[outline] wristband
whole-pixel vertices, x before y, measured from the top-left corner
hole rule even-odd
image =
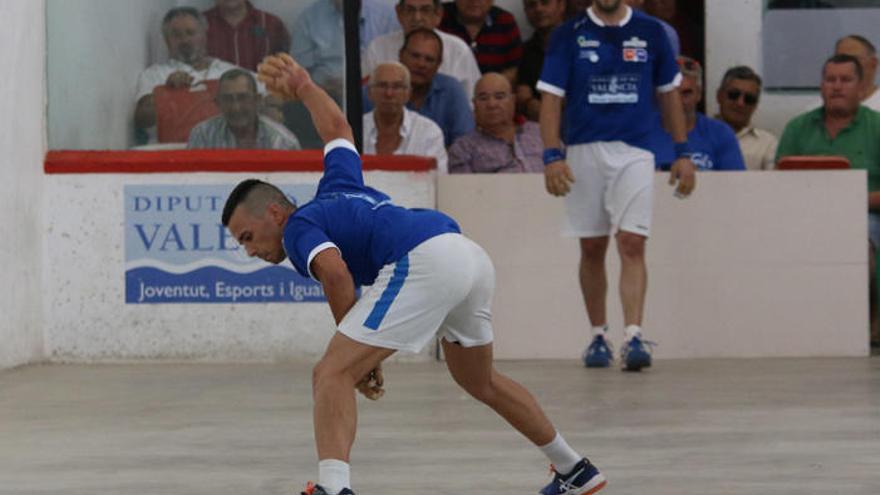
[[[545,166],[557,161],[565,160],[565,153],[559,148],[548,148],[543,151],[543,162]]]
[[[678,142],[674,143],[674,153],[676,158],[688,157],[690,155],[691,151],[689,144],[687,141],[678,143]]]

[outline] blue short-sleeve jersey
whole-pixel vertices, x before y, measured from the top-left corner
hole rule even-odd
[[[657,162],[672,161],[672,148],[665,136],[654,92],[674,90],[678,85],[681,78],[672,48],[661,24],[655,18],[628,8],[627,17],[617,26],[605,26],[591,10],[561,25],[552,33],[537,89],[566,98],[563,127],[565,131],[564,142],[569,145],[605,141],[620,141],[653,152]]]
[[[688,134],[688,142],[691,150],[689,157],[699,171],[745,171],[746,167],[739,143],[733,130],[728,124],[719,120],[710,118],[701,113],[697,113],[697,119],[694,127]],[[657,167],[667,171],[672,164],[667,163]]]
[[[371,285],[383,266],[397,261],[422,242],[437,235],[461,231],[456,222],[445,214],[429,209],[409,209],[393,205],[387,195],[364,184],[360,158],[351,142],[337,140],[326,145],[324,160],[324,175],[312,200],[298,208],[288,219],[283,236],[283,247],[294,268],[302,275],[312,277],[309,265],[315,255],[327,248],[338,249],[357,285]]]

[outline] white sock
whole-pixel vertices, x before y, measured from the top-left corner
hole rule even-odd
[[[575,466],[583,457],[571,448],[558,431],[552,443],[538,447],[548,458],[553,465],[556,471],[561,474],[566,474],[572,471]]]
[[[642,331],[640,325],[627,325],[624,331],[625,339],[627,342],[633,338],[633,337],[637,337],[642,338]]]
[[[608,326],[606,323],[605,325],[597,326],[593,326],[591,327],[591,331],[592,337],[596,337],[598,335],[602,335],[604,338],[608,330]]]
[[[349,464],[343,461],[334,459],[326,459],[319,461],[319,479],[318,483],[326,490],[329,495],[336,495],[342,490],[346,488],[350,488],[350,468]]]

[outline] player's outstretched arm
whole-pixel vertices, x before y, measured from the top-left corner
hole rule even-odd
[[[266,86],[269,91],[287,101],[301,100],[308,109],[315,127],[320,137],[325,144],[335,139],[341,138],[353,142],[353,133],[342,111],[333,99],[320,87],[312,81],[307,71],[286,53],[267,56],[258,67],[258,77]]]

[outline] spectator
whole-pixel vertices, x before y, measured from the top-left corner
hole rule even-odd
[[[168,11],[163,19],[162,26],[163,36],[167,45],[170,59],[166,62],[154,64],[143,71],[138,78],[136,94],[135,126],[140,145],[155,141],[157,119],[152,90],[158,86],[165,85],[172,88],[185,88],[202,81],[218,79],[225,72],[236,67],[231,64],[208,56],[206,52],[206,35],[207,23],[204,17],[197,9],[189,7],[177,7]]]
[[[880,178],[880,114],[860,104],[863,73],[858,59],[849,55],[834,55],[826,61],[823,67],[821,87],[823,106],[795,117],[786,126],[780,140],[776,156],[777,160],[786,156],[807,155],[835,155],[847,157],[853,169],[867,170],[868,174],[870,237],[874,246],[880,246]]]
[[[400,62],[409,69],[411,80],[411,93],[407,107],[434,121],[443,130],[445,146],[450,146],[455,139],[473,130],[474,126],[473,112],[460,83],[451,77],[437,73],[442,58],[442,41],[435,31],[427,29],[417,29],[406,36],[404,44],[399,53]],[[366,112],[372,108],[372,102],[366,100],[364,106]]]
[[[730,126],[719,120],[712,119],[697,111],[697,106],[702,98],[703,87],[701,66],[692,58],[681,56],[678,61],[683,77],[679,90],[684,111],[688,140],[691,150],[690,158],[700,171],[746,170],[745,164],[736,136]]]
[[[338,104],[342,101],[344,85],[344,35],[344,22],[342,12],[342,0],[316,0],[301,13],[293,29],[292,55],[310,74],[313,80],[328,92]],[[383,2],[376,0],[361,0],[360,25],[360,44],[362,52],[372,39],[379,35],[394,31],[398,28],[392,8]]]
[[[279,18],[267,12],[257,9],[248,0],[215,0],[215,7],[203,12],[208,23],[207,36],[207,54],[256,72],[257,66],[266,55],[289,51],[291,39],[287,29]]]
[[[704,47],[702,23],[702,13],[679,8],[677,0],[644,0],[644,8],[647,13],[671,25],[678,35],[680,42],[680,54],[692,57],[702,63]]]
[[[494,5],[492,0],[454,0],[456,1],[443,3],[444,13],[440,26],[441,30],[459,37],[469,45],[475,56],[481,72],[500,72],[514,84],[516,80],[516,72],[522,56],[522,45],[520,31],[513,14]]]
[[[543,173],[542,153],[543,149],[539,125],[531,120],[518,125],[514,120],[515,100],[509,81],[503,76],[497,73],[487,73],[478,82],[474,95],[476,130],[458,138],[449,149],[449,173],[511,173],[522,172]]]
[[[443,46],[442,61],[438,72],[456,78],[462,85],[467,95],[472,94],[475,85],[480,76],[480,71],[473,54],[467,44],[459,38],[436,29],[442,17],[442,9],[440,0],[399,0],[396,11],[401,29],[378,37],[369,44],[362,59],[362,68],[364,76],[370,74],[379,63],[398,60],[401,47],[403,46],[405,36],[416,29],[432,29],[440,36]]]
[[[765,130],[754,127],[751,123],[752,117],[757,108],[760,98],[762,87],[762,78],[750,68],[745,66],[737,66],[727,70],[724,76],[716,94],[716,99],[719,106],[719,114],[717,118],[727,123],[735,132],[746,166],[747,170],[770,170],[775,168],[775,158],[778,141],[775,135]]]
[[[442,131],[432,120],[406,108],[404,104],[408,101],[411,88],[409,69],[398,62],[387,62],[378,65],[370,77],[369,88],[370,97],[375,104],[374,110],[363,116],[364,150],[365,154],[404,154],[436,157],[438,173],[447,173],[447,155]]]
[[[835,48],[835,54],[844,54],[856,57],[859,61],[862,67],[864,75],[861,86],[862,105],[880,112],[880,92],[876,83],[877,70],[878,66],[878,59],[875,46],[869,40],[862,36],[853,34],[844,37],[837,41]]]
[[[554,28],[561,24],[565,16],[566,0],[523,0],[524,10],[529,22],[534,29],[533,35],[523,46],[523,56],[519,66],[516,89],[517,112],[530,120],[537,121],[540,109],[540,93],[536,88],[543,64],[544,55],[550,34]]]
[[[276,149],[297,150],[301,148],[298,139],[282,125],[270,118],[259,114],[258,109],[260,99],[255,78],[250,72],[242,69],[231,69],[220,77],[216,101],[222,113],[199,124],[191,131],[188,142],[188,148],[231,148],[254,149]]]
[[[545,187],[553,196],[566,196],[566,235],[579,238],[581,291],[591,326],[592,339],[582,357],[586,367],[608,367],[614,358],[608,344],[606,303],[607,281],[605,262],[610,236],[614,234],[621,262],[620,289],[625,329],[620,361],[624,369],[636,371],[651,365],[651,354],[644,341],[641,327],[647,283],[645,251],[651,223],[655,163],[673,162],[670,184],[678,183],[675,194],[686,198],[696,186],[680,96],[676,89],[681,78],[671,47],[661,25],[653,17],[634,11],[620,0],[596,0],[583,16],[564,22],[552,35],[538,87],[543,93],[540,123],[544,145]],[[668,147],[668,137],[661,125],[661,117],[671,132],[675,145]],[[566,151],[562,151],[561,127],[565,128]],[[563,100],[566,110],[562,124]]]
[[[662,19],[657,18],[657,19],[663,27],[673,49],[673,53],[677,56],[681,54],[681,46],[679,37],[677,31],[667,22]],[[629,6],[635,9],[644,11],[645,0],[626,0]]]
[[[592,4],[592,0],[567,0],[566,18],[569,19],[583,15],[586,13],[586,9]]]

